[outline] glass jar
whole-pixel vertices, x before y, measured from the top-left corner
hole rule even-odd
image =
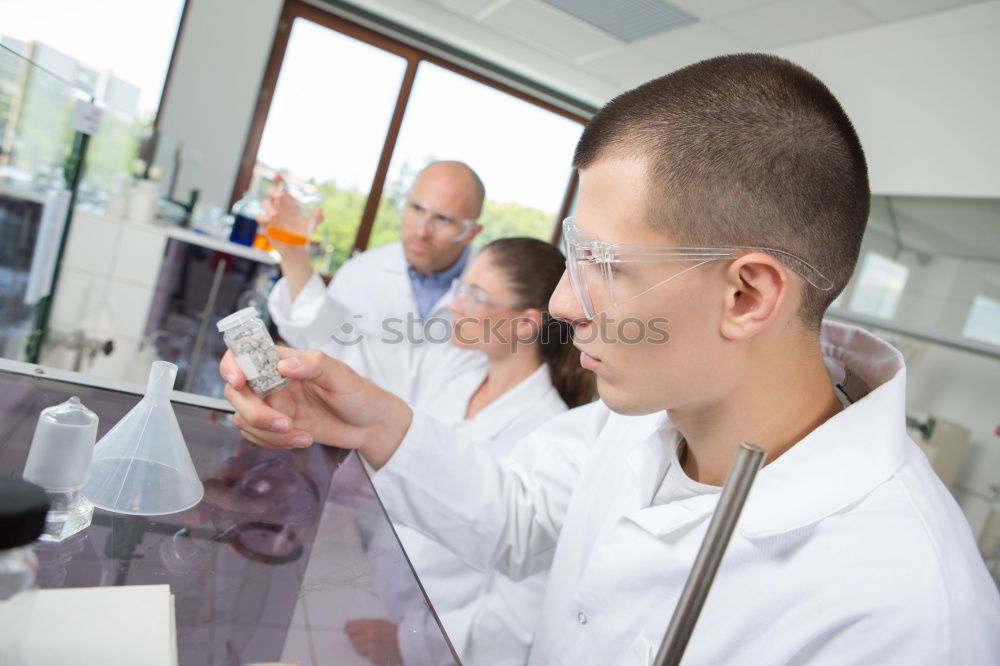
[[[257,234],[258,225],[257,218],[264,210],[259,199],[250,192],[246,192],[240,200],[235,203],[231,211],[233,216],[233,225],[228,239],[232,242],[252,247]]]
[[[68,401],[42,410],[39,417],[22,477],[40,487],[47,493],[50,504],[42,540],[59,542],[87,528],[91,523],[94,506],[79,492],[89,477],[99,418],[82,403],[77,396],[72,396]]]
[[[266,327],[254,307],[247,307],[220,320],[217,325],[219,332],[223,334],[224,340],[247,379],[250,387],[257,396],[264,397],[284,387],[290,381],[279,374],[276,366],[280,359]]]

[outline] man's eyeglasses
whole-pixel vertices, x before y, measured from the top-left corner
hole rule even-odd
[[[409,197],[405,203],[403,211],[403,225],[411,228],[423,224],[427,224],[427,234],[455,242],[460,242],[466,239],[476,224],[476,220],[466,219],[461,219],[430,207]]]
[[[570,216],[562,223],[567,260],[567,270],[572,285],[587,318],[593,320],[598,312],[605,311],[632,300],[703,264],[713,261],[732,260],[751,252],[762,252],[772,256],[822,292],[832,289],[832,282],[806,261],[790,253],[772,248],[741,246],[715,247],[667,246],[649,246],[605,243],[597,235],[579,229]],[[693,264],[664,277],[651,285],[633,280],[625,280],[618,274],[624,265],[634,263]]]

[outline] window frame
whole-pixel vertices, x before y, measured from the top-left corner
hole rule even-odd
[[[230,200],[230,207],[249,187],[268,114],[295,19],[302,18],[403,58],[407,63],[375,172],[350,253],[365,251],[370,238],[399,133],[420,62],[428,62],[585,126],[589,119],[471,70],[464,66],[300,0],[285,0],[265,70]],[[577,177],[575,170],[571,171],[560,209],[553,221],[552,242],[558,242],[559,222],[568,214],[575,196]]]
[[[177,56],[184,32],[190,4],[188,0],[182,0],[182,6],[174,41],[171,51],[157,107],[152,125],[154,131],[159,130],[162,114],[170,89],[171,80],[174,73]]]

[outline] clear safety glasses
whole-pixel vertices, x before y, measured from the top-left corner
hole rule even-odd
[[[427,234],[445,240],[460,242],[466,239],[476,224],[475,220],[458,218],[441,211],[432,208],[423,203],[407,197],[402,213],[403,225],[412,228],[425,224],[427,225]]]
[[[452,291],[456,303],[464,315],[483,310],[488,305],[505,308],[519,308],[517,304],[499,300],[492,297],[479,287],[467,283],[457,278],[452,281]]]
[[[772,248],[741,246],[716,247],[654,246],[612,244],[601,241],[597,235],[578,229],[570,216],[563,221],[563,233],[570,281],[588,319],[594,319],[598,312],[605,312],[640,296],[699,266],[712,261],[731,260],[750,252],[761,252],[771,255],[814,287],[822,291],[830,290],[833,284],[809,263],[790,253]],[[657,264],[654,272],[633,270],[626,264]]]

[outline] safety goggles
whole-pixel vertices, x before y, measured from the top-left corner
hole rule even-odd
[[[790,253],[772,248],[741,246],[710,247],[633,245],[605,243],[597,235],[578,229],[571,216],[563,221],[563,234],[570,281],[588,319],[594,319],[598,312],[605,312],[634,299],[708,262],[730,260],[751,252],[762,252],[772,256],[821,291],[829,291],[833,284],[809,263]],[[625,264],[657,264],[658,273],[641,277],[633,274]]]
[[[435,209],[421,202],[407,197],[402,213],[403,225],[410,228],[416,227],[422,224],[427,224],[427,234],[445,240],[456,242],[460,242],[466,239],[476,224],[475,220],[458,218],[449,214]]]
[[[499,300],[492,297],[479,287],[467,283],[457,277],[452,283],[452,290],[454,301],[462,312],[466,314],[483,310],[485,306],[493,306],[505,308],[519,308],[518,304]]]

